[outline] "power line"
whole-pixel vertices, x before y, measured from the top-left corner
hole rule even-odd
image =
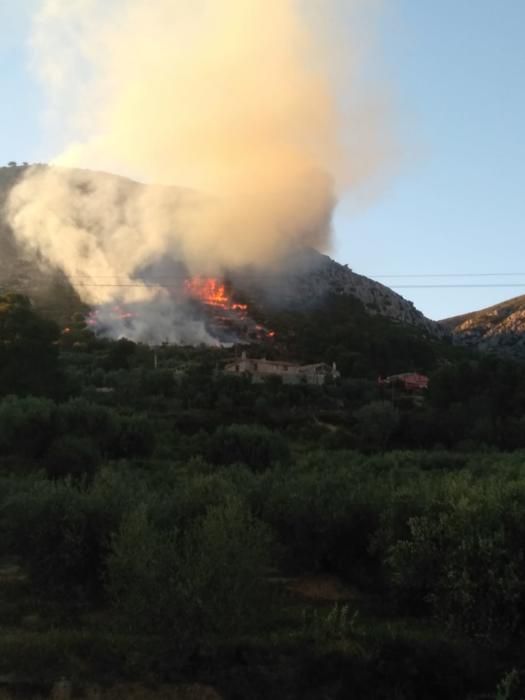
[[[525,288],[525,281],[522,283],[511,283],[477,284],[461,283],[457,284],[453,283],[449,284],[395,284],[388,287],[391,289],[441,289],[452,288],[456,289],[463,288]],[[168,289],[176,284],[162,283],[94,283],[78,283],[74,284],[74,288],[123,288],[146,289]],[[44,284],[39,286],[31,285],[32,286],[20,285],[25,289],[41,290],[49,288]],[[283,285],[273,284],[273,288],[277,288],[287,286],[284,282]]]
[[[525,281],[520,284],[505,283],[497,284],[417,284],[393,285],[388,288],[392,289],[438,289],[481,288],[521,288],[525,289]],[[74,288],[123,288],[146,289],[158,289],[162,288],[169,289],[172,285],[165,283],[148,283],[140,284],[134,283],[130,284],[116,283],[76,283]],[[280,285],[273,284],[273,288],[279,288]]]
[[[192,280],[187,274],[174,274],[167,276],[149,276],[144,281],[132,278],[128,281],[128,277],[124,275],[86,275],[69,275],[66,280],[81,282],[85,279],[84,286],[120,286],[141,287],[148,286],[153,287],[161,285],[168,286]],[[485,272],[483,273],[417,273],[374,275],[370,274],[366,275],[371,280],[388,279],[417,279],[482,278],[490,277],[495,278],[525,277],[525,272]],[[236,274],[230,278],[217,277],[220,283],[254,279],[260,282],[268,282],[285,284],[292,280],[295,276],[292,271],[290,281],[281,275],[272,273],[258,274]],[[420,284],[401,285],[405,288],[434,287],[506,287],[521,286],[525,284],[525,280],[521,282],[512,283],[506,282],[475,284],[466,283],[434,284]],[[213,278],[213,276],[199,275],[195,277],[203,279]],[[121,283],[119,278],[125,278]]]
[[[520,284],[436,284],[392,285],[390,289],[425,289],[466,288],[525,288],[525,281]]]
[[[69,281],[77,288],[115,288],[154,289],[176,287],[192,279],[186,274],[173,273],[168,276],[152,276],[145,280],[130,279],[123,275],[76,275],[69,277],[65,277],[64,281]],[[425,289],[504,288],[525,288],[525,280],[521,282],[480,282],[420,283],[394,284],[389,287],[394,290],[409,289]],[[512,277],[525,276],[525,272],[485,272],[481,273],[413,273],[369,276],[372,279],[426,279]],[[233,282],[245,280],[252,278],[264,284],[275,288],[286,287],[289,283],[293,283],[294,273],[289,280],[278,274],[272,273],[262,274],[247,273],[243,274],[235,274],[232,279],[227,278],[227,282]],[[39,289],[40,287],[33,284],[28,288]],[[218,283],[225,284],[224,280],[220,278]],[[196,277],[206,279],[205,274]],[[123,282],[118,280],[124,278]],[[43,283],[42,288],[47,285]]]
[[[486,277],[521,277],[525,276],[525,272],[486,272],[482,273],[419,273],[395,274],[367,275],[375,279],[382,278],[441,278]]]
[[[502,272],[462,273],[411,273],[373,274],[353,273],[359,276],[367,276],[371,278],[410,278],[445,277],[516,277],[525,276],[525,271],[523,272]],[[194,277],[203,279],[210,278],[214,276],[203,274],[191,276],[186,273],[172,273],[168,275],[147,275],[148,279],[156,280],[173,279],[181,279],[185,280]],[[279,278],[284,276],[284,273],[233,273],[232,277],[237,278]],[[120,276],[118,273],[108,274],[85,274],[70,275],[68,279],[81,279],[85,278],[108,279],[112,279],[121,276],[129,276],[124,273]],[[291,270],[289,274],[294,275],[297,271]],[[227,273],[225,276],[230,277]],[[312,272],[316,272],[315,268]]]

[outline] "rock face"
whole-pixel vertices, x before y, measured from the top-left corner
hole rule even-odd
[[[430,335],[442,337],[448,334],[440,324],[425,317],[411,302],[381,283],[356,273],[346,266],[338,263],[327,256],[314,253],[319,260],[307,279],[305,286],[311,285],[313,293],[333,292],[355,296],[362,302],[369,313],[381,315],[402,323],[418,327],[425,331]]]
[[[496,353],[525,358],[525,296],[519,296],[485,309],[444,320],[440,323],[451,331],[454,341],[458,344]]]
[[[312,249],[301,248],[290,252],[278,268],[264,273],[248,270],[233,272],[229,276],[235,286],[284,306],[314,303],[328,293],[348,294],[358,298],[370,314],[380,314],[395,321],[421,328],[428,336],[443,337],[449,334],[445,327],[427,318],[415,308],[414,304],[384,285],[359,274]],[[52,271],[28,253],[19,249],[1,213],[10,189],[24,173],[25,167],[14,167],[0,168],[0,293],[7,291],[17,291],[30,295],[42,309],[61,307],[61,315],[65,318],[80,305],[80,301],[60,271]],[[130,186],[139,188],[144,186],[129,181]],[[100,177],[117,177],[101,173]]]
[[[256,273],[241,274],[237,280],[235,274],[231,275],[235,284],[257,296],[264,294],[277,305],[305,307],[330,293],[350,295],[358,298],[370,314],[378,314],[400,323],[417,327],[430,336],[438,338],[450,337],[450,331],[440,324],[425,317],[411,302],[384,285],[362,275],[357,274],[346,265],[342,265],[329,257],[311,249],[303,249],[295,251],[288,256],[277,272],[272,273],[270,284],[265,276],[257,277]]]

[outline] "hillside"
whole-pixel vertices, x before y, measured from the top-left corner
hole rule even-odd
[[[456,343],[469,347],[474,347],[480,350],[500,353],[518,357],[525,357],[525,294],[481,310],[442,320],[441,324],[451,331]]]
[[[10,190],[25,171],[25,166],[0,168],[0,293],[19,292],[28,295],[39,309],[62,324],[74,312],[83,308],[80,299],[63,274],[44,265],[33,253],[23,250],[17,243],[10,228],[6,222],[4,212],[5,204]]]
[[[396,322],[417,328],[430,336],[442,338],[447,335],[447,331],[437,323],[425,317],[411,302],[384,285],[355,272],[346,265],[342,265],[329,257],[311,249],[295,251],[283,263],[280,270],[272,274],[271,285],[266,284],[267,276],[232,274],[231,278],[235,285],[257,297],[263,297],[266,302],[283,308],[308,307],[329,295],[342,295],[352,297],[360,301],[368,314],[382,316]]]
[[[412,303],[382,284],[356,273],[327,256],[310,249],[301,249],[292,251],[278,269],[263,273],[247,270],[226,273],[234,288],[249,295],[258,304],[283,309],[308,306],[331,294],[347,295],[358,299],[370,315],[380,315],[399,323],[414,327],[433,337],[442,337],[447,334],[439,324],[426,318]],[[74,310],[81,308],[80,300],[61,272],[44,266],[33,254],[20,249],[4,219],[0,224],[0,291],[18,291],[29,295],[39,307],[61,322],[65,321]],[[22,166],[0,168],[0,210],[2,209],[11,188],[26,169]],[[122,178],[117,179],[126,187],[137,188],[148,187]],[[164,265],[165,261],[159,259],[157,268],[174,269],[172,264]],[[97,177],[106,178],[118,178],[101,172]]]

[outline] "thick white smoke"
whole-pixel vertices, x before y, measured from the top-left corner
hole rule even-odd
[[[349,183],[357,187],[381,166],[385,153],[381,119],[360,92],[358,79],[343,87],[352,106],[352,122],[343,124],[327,54],[328,37],[319,34],[300,0],[118,0],[45,0],[34,20],[33,61],[49,92],[49,122],[60,125],[69,140],[50,168],[33,168],[13,191],[9,203],[9,218],[18,240],[67,274],[83,299],[91,303],[148,303],[150,324],[158,324],[158,316],[151,311],[157,299],[163,310],[170,295],[160,289],[141,287],[136,278],[139,270],[166,256],[183,261],[191,272],[209,274],[246,265],[269,267],[298,243],[325,250],[329,245],[331,213],[339,190]],[[145,188],[123,179],[80,168],[114,171],[156,184]],[[349,27],[344,39],[351,43],[356,27]],[[347,53],[355,63],[355,50]]]

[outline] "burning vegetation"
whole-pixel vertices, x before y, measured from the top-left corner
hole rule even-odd
[[[236,300],[230,287],[226,282],[214,277],[195,276],[186,280],[184,284],[185,295],[190,299],[196,300],[202,304],[206,311],[212,327],[211,332],[221,338],[225,334],[234,335],[237,342],[251,342],[274,338],[275,332],[256,322],[250,315],[249,305]]]
[[[137,319],[137,313],[122,304],[115,304],[113,305],[107,305],[94,308],[90,311],[86,318],[86,325],[95,332],[100,332],[104,333],[106,329],[118,324],[121,336],[126,336],[126,329],[132,330],[134,320]]]
[[[247,304],[234,303],[227,291],[224,283],[215,278],[197,276],[186,280],[184,285],[185,293],[189,296],[198,299],[208,306],[216,307],[225,311],[232,310],[243,312],[247,311]]]
[[[144,336],[144,342],[156,344],[165,341],[192,345],[204,342],[210,345],[257,342],[275,338],[275,332],[252,318],[253,311],[245,301],[235,297],[231,284],[218,278],[202,276],[184,278],[182,285],[171,287],[162,286],[159,290],[164,296],[164,312],[159,319],[158,333]],[[86,323],[92,330],[104,335],[109,332],[115,337],[114,329],[118,329],[117,337],[137,338],[137,328],[143,325],[143,319],[149,314],[147,304],[126,304],[121,303],[101,305],[93,308],[87,316]],[[190,334],[180,331],[183,327],[187,329],[192,325],[203,327],[204,332]],[[178,309],[178,315],[171,316],[174,309]]]

